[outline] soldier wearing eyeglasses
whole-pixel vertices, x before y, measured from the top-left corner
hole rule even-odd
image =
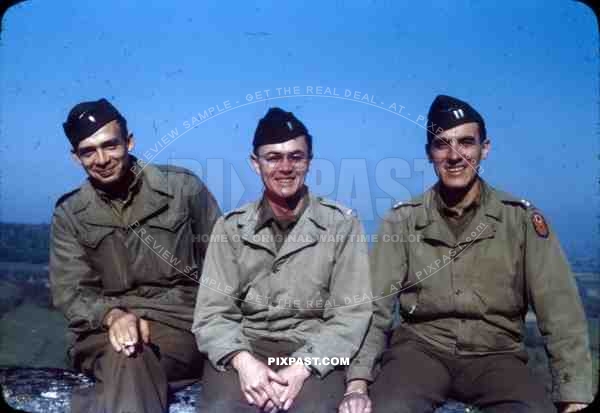
[[[259,122],[253,141],[252,166],[265,185],[262,198],[225,214],[216,224],[208,250],[197,299],[193,328],[199,349],[207,355],[213,367],[205,370],[201,412],[272,412],[291,409],[296,412],[324,412],[336,409],[344,393],[344,368],[319,362],[339,357],[350,358],[358,350],[371,316],[370,300],[361,298],[370,295],[367,249],[361,226],[350,210],[334,202],[311,194],[305,183],[312,156],[312,138],[305,126],[291,113],[273,107]],[[286,366],[268,365],[268,357],[287,357],[317,361]]]
[[[488,156],[491,148],[483,118],[470,104],[443,94],[435,99],[429,111],[426,150],[439,181],[422,195],[394,206],[382,223],[379,240],[371,254],[371,271],[375,296],[373,320],[362,347],[348,371],[347,395],[340,407],[340,413],[393,412],[432,412],[449,397],[472,404],[486,412],[552,412],[557,410],[544,386],[528,369],[523,333],[525,318],[529,307],[535,312],[539,329],[544,337],[552,371],[554,401],[560,412],[575,412],[592,401],[592,368],[586,319],[573,275],[557,238],[541,212],[530,203],[494,188],[479,176],[480,163]],[[391,333],[391,344],[386,347],[386,335],[392,328],[394,300],[398,298],[402,321]],[[395,234],[417,236],[420,243],[381,242]]]
[[[141,412],[160,413],[168,411],[168,393],[197,380],[201,376],[203,356],[198,352],[191,330],[194,302],[198,284],[193,275],[201,270],[207,245],[197,241],[208,237],[220,212],[218,205],[204,184],[189,170],[172,166],[147,164],[142,168],[131,153],[135,141],[122,114],[107,99],[78,103],[70,112],[63,126],[72,147],[72,156],[88,175],[88,180],[79,188],[62,196],[56,204],[52,221],[50,257],[50,284],[54,305],[63,312],[68,321],[70,347],[68,352],[74,368],[96,378],[96,385],[73,393],[71,412]]]

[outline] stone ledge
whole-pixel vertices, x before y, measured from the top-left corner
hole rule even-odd
[[[0,383],[2,387],[5,400],[12,408],[28,412],[41,413],[62,413],[70,411],[69,404],[71,392],[75,388],[84,388],[92,385],[94,381],[85,375],[66,370],[51,368],[28,368],[11,367],[7,368],[0,368]],[[176,393],[171,402],[169,413],[195,413],[196,400],[201,394],[201,384],[195,384]],[[463,404],[450,401],[443,406],[437,409],[435,413],[465,413],[473,411]]]

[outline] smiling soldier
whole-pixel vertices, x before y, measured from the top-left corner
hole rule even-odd
[[[75,392],[71,406],[72,412],[167,412],[167,392],[196,380],[201,374],[202,356],[197,350],[191,329],[194,301],[198,283],[179,270],[185,268],[198,272],[202,265],[207,244],[196,241],[208,235],[221,212],[213,197],[200,180],[188,170],[171,166],[147,165],[141,170],[130,152],[134,145],[133,137],[128,131],[125,119],[106,99],[77,104],[69,113],[63,129],[72,145],[72,156],[82,166],[89,178],[81,187],[61,197],[56,204],[52,222],[50,261],[50,284],[54,303],[67,318],[72,345],[68,352],[74,368],[96,377],[97,383],[89,392]],[[155,243],[160,245],[158,252],[153,250]]]
[[[227,242],[210,242],[202,276],[233,287],[231,294],[226,295],[203,283],[199,288],[193,328],[199,349],[207,355],[213,367],[205,370],[201,412],[275,411],[291,409],[296,412],[327,412],[335,410],[342,398],[344,389],[344,369],[321,363],[336,357],[349,358],[355,354],[366,331],[371,315],[370,300],[344,306],[346,298],[370,292],[367,243],[351,241],[363,234],[361,225],[349,210],[333,202],[311,195],[304,183],[312,157],[312,138],[303,124],[291,113],[272,107],[258,125],[253,142],[252,165],[264,184],[263,198],[228,213],[215,224],[213,239],[225,234]],[[267,363],[279,357],[318,360],[313,364],[295,364],[281,368]],[[334,235],[335,242],[321,241],[327,235]]]
[[[489,155],[490,147],[483,118],[466,102],[447,96],[437,96],[429,111],[426,151],[438,177],[438,183],[418,198],[394,206],[382,224],[380,241],[395,234],[417,234],[420,243],[381,242],[377,243],[371,255],[373,289],[385,297],[374,301],[373,321],[361,349],[348,372],[347,395],[340,407],[340,413],[375,412],[432,412],[449,397],[469,403],[488,412],[556,412],[543,384],[528,370],[522,332],[529,306],[536,312],[539,329],[545,339],[553,374],[555,402],[561,412],[576,412],[592,400],[592,369],[586,320],[574,278],[556,236],[541,213],[528,202],[495,189],[478,176],[479,164]],[[403,321],[392,333],[390,348],[384,351],[386,335],[392,325],[392,308],[397,296]],[[372,403],[367,394],[367,384],[374,381],[370,388]]]

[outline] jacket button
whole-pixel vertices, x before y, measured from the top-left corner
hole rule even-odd
[[[459,296],[460,295],[462,294],[462,290],[458,289],[455,291],[455,295]]]
[[[279,272],[281,265],[281,263],[274,263],[272,267],[272,272],[275,273]]]

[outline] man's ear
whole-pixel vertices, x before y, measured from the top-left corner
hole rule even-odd
[[[482,160],[486,159],[491,149],[491,143],[490,139],[486,139],[482,144],[482,154],[481,158]]]
[[[84,165],[83,164],[80,158],[77,154],[75,149],[72,149],[71,152],[71,156],[74,162],[75,162],[80,165]]]
[[[257,156],[253,153],[250,155],[250,159],[252,168],[256,174],[260,176],[261,174],[259,161]]]
[[[135,139],[133,134],[131,133],[127,136],[126,141],[128,152],[131,152],[135,146]]]

